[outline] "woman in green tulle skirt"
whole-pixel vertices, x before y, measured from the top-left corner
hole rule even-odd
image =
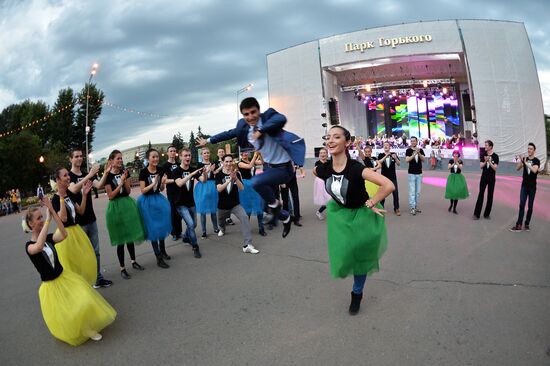
[[[463,162],[459,159],[460,157],[460,151],[453,151],[453,159],[449,160],[448,167],[450,174],[447,179],[445,194],[445,198],[450,200],[450,205],[448,209],[449,212],[453,211],[456,215],[458,213],[456,209],[458,201],[464,199],[468,198],[469,194],[467,185],[466,180],[463,174],[461,174],[461,170],[463,166]]]

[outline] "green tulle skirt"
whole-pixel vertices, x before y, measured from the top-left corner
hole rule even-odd
[[[387,247],[387,234],[384,218],[365,207],[354,209],[345,208],[339,205],[332,199],[327,205],[328,250],[331,275],[336,278],[344,278],[350,275],[368,275],[379,270],[379,261]]]
[[[135,200],[128,196],[110,200],[106,212],[106,222],[110,240],[112,246],[122,245],[129,243],[141,243],[144,239],[144,230],[139,211]]]
[[[456,200],[460,200],[468,198],[469,194],[467,184],[464,175],[460,174],[450,174],[447,179],[445,194],[445,199]]]

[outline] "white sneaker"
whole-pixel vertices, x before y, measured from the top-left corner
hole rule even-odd
[[[256,254],[259,253],[259,250],[255,249],[255,247],[251,245],[247,245],[246,247],[243,247],[243,252],[246,253]]]
[[[99,333],[97,333],[89,337],[94,341],[100,341],[102,339],[102,335]]]
[[[221,237],[225,235],[224,234],[223,230],[220,229],[217,235],[219,236],[217,237]]]
[[[321,212],[317,211],[316,214],[316,215],[318,218],[318,219],[322,221],[323,219],[323,214]]]

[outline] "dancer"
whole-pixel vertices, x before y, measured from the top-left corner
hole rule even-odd
[[[453,159],[449,160],[448,167],[450,174],[447,179],[445,194],[445,198],[450,200],[450,205],[448,209],[449,212],[453,211],[456,215],[458,213],[456,209],[458,201],[464,199],[468,198],[469,194],[467,185],[465,177],[461,174],[461,170],[463,166],[463,162],[460,159],[460,152],[456,149],[453,153]]]
[[[67,240],[68,234],[60,218],[55,211],[48,197],[42,197],[41,202],[47,209],[46,220],[43,219],[42,211],[38,208],[29,208],[23,220],[22,225],[26,232],[31,232],[31,238],[25,245],[27,255],[39,273],[42,281],[39,290],[40,304],[44,320],[51,334],[60,340],[74,346],[80,345],[90,339],[97,341],[101,340],[102,336],[99,332],[113,322],[116,316],[116,312],[97,291],[91,289],[82,277],[63,267],[56,249],[61,241]],[[58,230],[53,234],[48,234],[51,218],[55,221]]]
[[[264,227],[263,220],[263,212],[264,202],[259,194],[252,187],[251,179],[253,175],[252,173],[259,157],[259,153],[255,151],[251,161],[248,157],[248,152],[241,152],[241,159],[238,164],[239,173],[241,174],[242,181],[245,189],[239,192],[239,196],[241,205],[249,217],[253,214],[257,216],[259,231],[260,236],[266,236],[267,234]]]
[[[218,195],[215,185],[215,179],[216,171],[218,171],[218,165],[210,160],[210,150],[204,147],[201,152],[202,162],[198,164],[198,169],[203,168],[201,174],[198,179],[199,180],[195,186],[194,194],[197,212],[200,213],[200,220],[202,232],[202,239],[207,239],[206,220],[206,214],[210,214],[211,221],[214,229],[214,233],[219,233],[218,222],[216,214],[217,211]]]
[[[392,193],[393,199],[394,212],[397,216],[401,216],[399,200],[399,195],[397,179],[396,174],[396,166],[400,166],[400,160],[397,154],[391,151],[391,146],[389,141],[385,141],[383,145],[384,152],[378,155],[378,165],[381,169],[381,174],[387,178],[393,183],[395,188]],[[385,199],[382,199],[381,203],[382,207],[385,207]]]
[[[202,173],[202,168],[194,170],[190,166],[192,156],[191,155],[191,149],[185,148],[180,151],[180,158],[181,164],[172,172],[178,189],[178,195],[175,202],[178,213],[184,221],[186,225],[186,231],[184,237],[187,238],[193,249],[194,258],[201,258],[202,256],[198,245],[195,231],[196,225],[196,212],[194,196],[193,194],[194,190],[195,180],[198,175]]]
[[[522,155],[517,156],[518,161],[516,165],[516,170],[523,169],[523,176],[520,194],[519,215],[515,226],[509,230],[513,232],[521,232],[525,208],[525,203],[528,202],[528,209],[524,227],[525,231],[530,231],[530,223],[533,211],[534,200],[536,192],[537,181],[537,177],[540,167],[540,160],[535,155],[536,147],[534,143],[528,143],[528,152],[526,158]]]
[[[172,175],[172,172],[179,166],[179,162],[177,160],[177,150],[174,145],[170,145],[167,150],[168,160],[162,167],[167,177],[166,182],[166,189],[167,197],[170,203],[171,209],[171,219],[172,229],[171,233],[173,242],[182,238],[182,219],[177,211],[175,202],[179,193],[179,189],[175,183],[175,179]]]
[[[82,195],[83,185],[88,181],[92,181],[92,188],[100,188],[104,186],[106,178],[110,168],[109,164],[106,165],[104,174],[98,182],[97,178],[97,174],[99,170],[99,165],[94,165],[88,174],[81,170],[83,159],[83,152],[79,149],[75,149],[70,152],[71,169],[69,172],[71,183],[69,187],[70,192],[74,195],[74,199],[79,204],[82,200]],[[92,194],[90,190],[87,197],[87,201],[85,211],[82,215],[77,213],[76,218],[76,222],[86,234],[92,244],[95,253],[97,264],[97,272],[96,281],[93,288],[110,287],[113,282],[104,278],[101,272],[100,261],[100,255],[99,236],[97,222],[93,206]]]
[[[409,193],[409,204],[410,212],[413,216],[421,212],[418,208],[418,203],[420,196],[422,180],[422,164],[426,158],[423,150],[417,146],[419,140],[415,137],[410,137],[411,146],[406,151],[406,160],[409,164],[408,171]]]
[[[213,136],[208,139],[198,138],[196,143],[200,146],[204,146],[208,143],[216,143],[237,137],[237,143],[241,149],[248,149],[252,146],[256,150],[262,153],[264,164],[264,172],[260,175],[255,175],[252,179],[252,185],[266,203],[268,208],[264,218],[264,224],[272,223],[279,217],[284,222],[283,237],[287,237],[291,227],[291,219],[289,213],[281,210],[281,202],[276,198],[274,193],[276,185],[288,183],[294,173],[293,163],[303,166],[305,154],[305,144],[304,139],[282,129],[286,123],[286,117],[271,108],[260,114],[260,107],[258,101],[252,97],[241,100],[240,110],[244,118],[240,119],[234,129]]]
[[[319,177],[315,177],[314,184],[314,204],[320,206],[316,213],[319,220],[324,220],[323,212],[325,211],[327,202],[330,200],[330,196],[325,189],[325,182],[321,179]],[[327,149],[323,147],[319,151],[319,160],[315,162],[315,167],[328,163],[328,153]]]
[[[162,268],[169,268],[169,266],[164,260],[168,260],[172,258],[166,253],[165,244],[165,239],[171,231],[171,226],[170,205],[167,199],[161,193],[165,186],[166,176],[162,170],[158,165],[159,161],[159,152],[155,149],[149,149],[146,153],[146,157],[149,162],[148,166],[140,171],[139,178],[140,187],[142,195],[138,199],[138,208],[144,224],[145,234],[146,239],[151,241],[152,246],[157,259],[157,265]]]
[[[82,200],[79,205],[72,197],[69,190],[70,178],[68,170],[64,168],[58,168],[54,175],[55,181],[52,188],[57,191],[52,200],[52,205],[62,221],[69,235],[56,246],[60,261],[64,268],[82,276],[90,285],[95,285],[97,276],[97,261],[92,244],[87,236],[80,226],[76,223],[77,213],[84,214],[92,184],[88,179],[83,185]]]
[[[482,170],[482,174],[480,178],[479,192],[473,216],[473,220],[479,220],[483,204],[485,190],[488,186],[487,202],[483,216],[486,219],[490,219],[490,215],[492,207],[494,190],[496,179],[496,172],[499,162],[499,157],[493,150],[493,143],[490,139],[484,142],[485,148],[485,153],[480,158],[480,169]]]
[[[111,166],[111,169],[107,176],[105,188],[109,201],[106,212],[106,223],[111,245],[117,246],[117,256],[119,261],[121,278],[130,280],[131,276],[125,268],[124,249],[125,244],[131,259],[132,267],[137,270],[142,271],[146,269],[136,262],[135,248],[134,243],[139,243],[144,240],[144,231],[143,226],[137,205],[134,199],[129,196],[131,192],[131,186],[128,179],[129,173],[124,167],[122,157],[122,153],[118,150],[114,150],[110,153],[108,161]]]
[[[324,180],[326,189],[333,199],[327,205],[328,246],[331,275],[336,278],[344,278],[350,275],[354,275],[354,281],[349,310],[350,315],[355,315],[359,311],[363,290],[367,275],[379,270],[379,260],[387,248],[387,236],[383,213],[386,211],[376,206],[384,198],[390,194],[394,187],[391,181],[367,168],[360,163],[350,158],[347,152],[351,141],[351,136],[348,130],[340,126],[333,126],[329,131],[327,141],[327,147],[333,158],[328,163],[315,167],[313,171],[315,175]],[[365,180],[371,181],[380,187],[374,197],[369,198],[365,185]]]
[[[367,144],[363,150],[359,147],[357,142],[356,141],[356,146],[359,152],[359,156],[360,158],[363,162],[365,166],[366,167],[370,168],[375,171],[379,169],[380,167],[376,158],[372,157],[372,146]]]
[[[244,186],[238,172],[238,168],[234,165],[232,156],[228,154],[223,157],[223,165],[222,169],[216,176],[216,188],[219,193],[218,210],[218,223],[220,230],[217,236],[223,236],[225,233],[225,219],[232,214],[236,216],[239,220],[241,225],[241,230],[243,237],[243,252],[246,253],[256,254],[260,252],[252,245],[252,239],[249,219],[240,203],[238,190],[244,190]]]

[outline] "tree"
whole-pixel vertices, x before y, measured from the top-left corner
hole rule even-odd
[[[59,149],[65,151],[69,151],[71,147],[75,118],[75,111],[74,107],[76,102],[76,98],[72,89],[70,87],[59,91],[57,100],[53,108],[52,112],[57,112],[51,117],[51,121],[47,125],[46,132],[48,143],[52,144],[59,143]],[[65,107],[70,106],[69,109]]]
[[[88,120],[89,129],[88,138],[89,151],[92,151],[94,136],[96,122],[100,115],[102,110],[102,104],[104,100],[104,93],[93,84],[86,84],[78,95],[78,102],[79,102],[71,142],[71,147],[81,149],[85,152],[85,147],[86,135],[85,131],[86,127],[86,107],[87,89],[89,86]]]
[[[149,139],[147,151],[151,149],[152,149],[152,145],[150,140]]]
[[[191,129],[190,136],[188,144],[188,148],[191,150],[192,162],[193,163],[197,163],[198,161],[198,150],[196,146],[196,139],[193,131]]]
[[[183,139],[183,137],[179,131],[177,134],[173,136],[172,145],[179,151],[184,147],[185,143]]]

